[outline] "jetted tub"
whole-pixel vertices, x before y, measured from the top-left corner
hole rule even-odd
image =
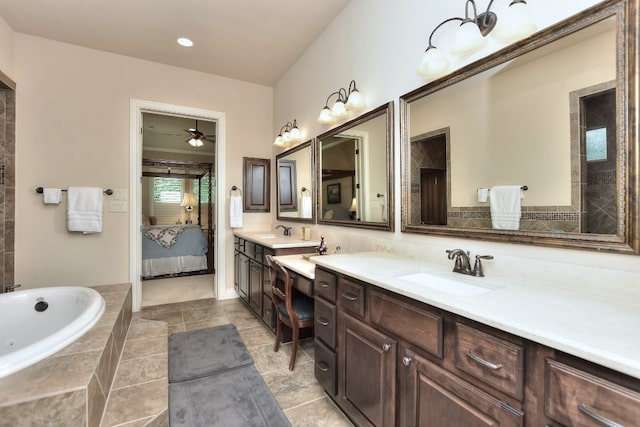
[[[0,294],[0,363],[0,378],[25,368],[53,354],[76,340],[93,327],[105,310],[105,302],[103,296],[93,289],[84,287],[51,287],[31,289]]]

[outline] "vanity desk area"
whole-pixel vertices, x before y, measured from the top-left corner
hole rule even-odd
[[[313,252],[318,243],[310,240],[302,240],[292,236],[285,236],[270,231],[260,232],[249,232],[237,230],[234,233],[234,282],[235,288],[241,298],[253,312],[260,319],[273,331],[275,331],[275,316],[271,296],[270,274],[266,259],[267,254],[278,257],[296,254],[304,254]],[[312,281],[300,274],[293,274],[294,286],[308,295],[312,295]]]
[[[590,425],[639,425],[640,414],[640,340],[636,339],[640,324],[636,305],[626,302],[623,298],[607,300],[547,283],[525,283],[510,279],[462,275],[428,263],[384,253],[371,252],[314,257],[316,289],[316,320],[315,375],[329,396],[358,426],[470,425],[531,426]]]

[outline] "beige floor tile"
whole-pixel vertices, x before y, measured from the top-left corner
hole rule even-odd
[[[252,328],[242,329],[238,331],[246,347],[249,348],[266,345],[269,344],[273,345],[275,339],[273,333],[264,326],[260,325]]]
[[[107,407],[103,421],[102,427],[109,427],[143,418],[157,415],[164,411],[168,405],[168,388],[166,379],[155,381],[131,387],[124,388],[116,390],[112,390],[107,403]]]
[[[185,325],[182,323],[183,324],[169,325],[168,328],[168,335],[170,335],[172,334],[186,331]]]
[[[142,315],[144,319],[164,321],[169,325],[179,324],[184,322],[182,314],[182,311],[162,312],[154,312],[156,311],[148,312],[144,311]]]
[[[352,427],[353,425],[335,405],[327,396],[321,398],[293,408],[284,411],[293,427]]]
[[[126,341],[121,360],[126,360],[160,354],[167,353],[168,342],[166,336],[160,336],[158,337],[152,337]]]
[[[127,339],[130,340],[160,336],[167,336],[168,327],[167,323],[163,321],[143,319],[132,320],[128,334]]]
[[[255,366],[263,376],[271,372],[283,369],[288,369],[291,355],[291,344],[281,344],[278,352],[274,352],[272,343],[267,345],[250,348],[248,349],[253,358]],[[305,353],[301,351],[298,351],[296,365],[299,363],[303,363],[311,361],[311,358]]]
[[[140,358],[121,361],[113,385],[113,389],[123,388],[156,380],[168,378],[168,354],[161,354]]]
[[[192,323],[198,321],[203,321],[218,317],[225,317],[225,312],[221,307],[215,306],[207,306],[184,310],[183,313],[183,318],[185,323]]]
[[[189,331],[208,328],[218,326],[229,324],[230,322],[228,318],[224,316],[221,317],[213,318],[207,320],[190,323],[184,323],[184,331]]]
[[[280,369],[263,375],[265,381],[283,410],[289,409],[323,397],[324,391],[315,378],[313,361],[309,361],[304,363],[296,363],[294,371],[289,371],[287,365],[286,369]]]

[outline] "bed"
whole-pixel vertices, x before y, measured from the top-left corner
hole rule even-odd
[[[208,266],[207,261],[208,241],[200,226],[196,225],[156,225],[142,228],[142,277],[146,278],[207,270]]]

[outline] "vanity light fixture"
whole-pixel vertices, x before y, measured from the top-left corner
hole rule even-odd
[[[450,49],[451,54],[459,56],[467,56],[479,51],[487,44],[486,36],[491,34],[493,38],[502,43],[510,43],[532,34],[537,28],[530,15],[525,0],[513,0],[499,21],[495,12],[490,10],[495,0],[490,0],[485,12],[478,14],[475,0],[465,0],[465,18],[455,17],[447,19],[436,26],[429,36],[428,45],[418,69],[418,74],[427,80],[442,76],[449,70],[450,62],[446,55],[435,46],[432,41],[434,35],[444,24],[454,21],[461,21],[455,34],[453,43]],[[473,17],[469,13],[469,5],[473,10]]]
[[[323,124],[332,124],[351,115],[353,113],[363,110],[366,106],[364,98],[358,90],[354,79],[349,84],[348,89],[342,88],[332,93],[328,96],[324,106],[319,115],[317,121]],[[329,108],[329,102],[333,95],[339,96],[331,108]]]
[[[275,138],[274,145],[280,147],[287,147],[288,145],[302,141],[302,134],[298,127],[295,118],[293,122],[294,123],[288,122],[283,126],[281,128],[278,136]]]

